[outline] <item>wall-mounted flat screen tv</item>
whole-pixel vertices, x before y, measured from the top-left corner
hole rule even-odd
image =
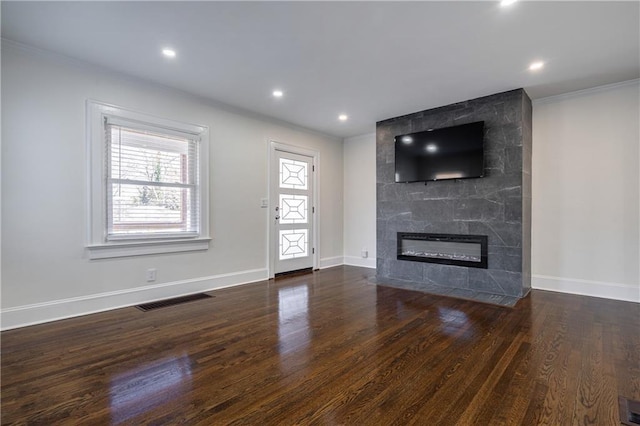
[[[483,144],[484,122],[480,121],[467,124],[395,136],[395,182],[406,182],[433,181],[448,179],[478,178],[484,176],[484,165]]]

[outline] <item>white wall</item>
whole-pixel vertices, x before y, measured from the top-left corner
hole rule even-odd
[[[345,264],[375,268],[376,264],[376,137],[375,133],[344,139],[344,260]],[[369,252],[367,258],[363,258],[361,254],[363,248]]]
[[[267,198],[267,139],[320,151],[320,250],[321,266],[343,256],[343,157],[341,140],[240,113],[183,93],[42,52],[2,42],[2,310],[3,328],[122,306],[152,299],[262,279],[267,276],[267,209],[260,209],[260,198]],[[211,242],[209,251],[89,261],[84,249],[86,192],[85,157],[85,100],[94,99],[165,118],[210,126],[210,164]],[[151,285],[145,281],[145,270],[157,267],[157,281]]]
[[[640,224],[640,175],[639,150],[640,142],[639,107],[640,85],[637,81],[593,89],[534,102],[533,115],[532,286],[537,288],[640,302]]]

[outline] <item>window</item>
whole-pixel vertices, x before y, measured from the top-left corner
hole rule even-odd
[[[180,123],[130,111],[117,107],[90,101],[88,105],[89,127],[88,154],[91,174],[89,220],[90,224],[89,251],[91,258],[101,258],[208,249],[207,185],[208,179],[208,131],[206,127]]]
[[[124,124],[115,124],[105,117],[107,160],[107,240],[164,236],[168,237],[197,236],[199,227],[198,214],[199,199],[197,191],[198,184],[197,167],[197,142],[187,137],[170,135],[156,131],[151,131]]]

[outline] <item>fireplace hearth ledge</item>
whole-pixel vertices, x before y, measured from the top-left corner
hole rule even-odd
[[[376,276],[369,279],[371,283],[376,285],[403,289],[441,296],[452,297],[463,299],[505,307],[514,307],[521,298],[519,297],[474,291],[475,290],[446,287],[424,282],[420,282],[383,277]],[[528,294],[522,297],[526,297]]]

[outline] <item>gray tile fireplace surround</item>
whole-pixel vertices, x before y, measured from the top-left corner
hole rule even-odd
[[[518,299],[527,295],[530,290],[531,272],[531,176],[532,116],[531,101],[523,89],[510,91],[390,119],[378,122],[376,132],[377,174],[377,273],[375,282],[379,285],[386,285],[512,306]],[[394,183],[394,139],[396,135],[463,124],[481,120],[485,122],[484,150],[485,154],[485,177],[422,183]],[[397,232],[413,232],[486,235],[488,239],[488,269],[409,261],[397,259]]]

